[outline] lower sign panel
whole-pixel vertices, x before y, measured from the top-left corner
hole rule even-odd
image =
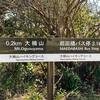
[[[0,54],[0,62],[60,62],[65,61],[63,62],[76,61],[100,61],[100,54],[91,54],[93,53],[85,54],[81,53],[79,54],[75,53],[77,54],[74,53],[72,54]]]

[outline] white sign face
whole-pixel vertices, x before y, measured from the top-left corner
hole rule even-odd
[[[76,62],[81,61],[100,61],[100,54],[77,54],[73,53],[75,54],[0,54],[0,62],[61,62],[64,61],[62,62],[76,61]]]

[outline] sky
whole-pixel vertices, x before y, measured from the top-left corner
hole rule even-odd
[[[97,11],[95,10],[100,11],[100,0],[88,0],[90,9],[92,9],[93,11]]]
[[[96,5],[100,7],[100,0],[87,0],[90,1],[91,3],[95,3],[98,4]]]

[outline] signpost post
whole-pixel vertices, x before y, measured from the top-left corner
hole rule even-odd
[[[55,63],[53,62],[48,62],[48,82],[47,86],[48,92],[47,90],[48,96],[48,100],[54,100],[54,88],[55,90],[54,85],[55,75],[54,77],[55,73],[54,75],[55,69]]]

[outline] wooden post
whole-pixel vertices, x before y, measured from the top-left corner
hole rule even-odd
[[[54,77],[55,67],[55,63],[53,62],[49,62],[48,65],[48,87],[47,85],[48,91],[47,90],[48,94],[48,100],[54,100],[54,93],[55,89],[54,85],[54,81],[55,77],[54,79],[55,75]]]

